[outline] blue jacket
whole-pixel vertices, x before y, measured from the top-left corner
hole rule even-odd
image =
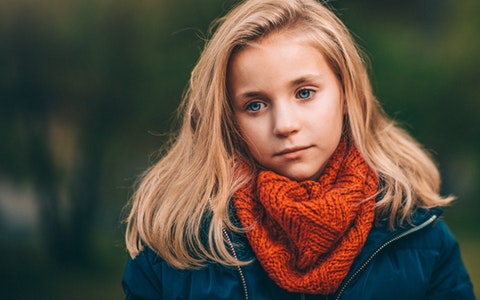
[[[366,299],[412,300],[419,299],[451,300],[475,299],[472,285],[461,258],[458,244],[443,221],[439,219],[440,210],[418,212],[414,215],[413,226],[404,226],[394,231],[390,231],[383,226],[373,228],[361,252],[354,262],[349,273],[335,294],[326,296],[289,293],[277,286],[268,276],[257,261],[240,268],[227,267],[216,264],[211,264],[199,270],[180,270],[170,267],[150,249],[146,249],[133,260],[129,260],[122,283],[127,300],[148,299],[227,299],[236,300],[251,299],[255,300],[272,299]],[[243,247],[236,247],[235,252],[240,259],[247,259],[254,256],[244,237],[229,234],[234,245],[243,244]]]

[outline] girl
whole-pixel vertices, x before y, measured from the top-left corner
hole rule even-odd
[[[347,29],[333,13],[313,0],[248,0],[234,9],[222,19],[194,69],[182,106],[183,123],[174,142],[165,156],[146,172],[134,196],[127,221],[126,244],[131,256],[122,282],[127,299],[474,299],[472,286],[461,259],[457,243],[441,219],[439,207],[448,205],[454,198],[439,196],[440,177],[435,165],[419,144],[387,118],[373,95],[364,63]]]

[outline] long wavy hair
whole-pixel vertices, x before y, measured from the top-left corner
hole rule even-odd
[[[397,222],[408,221],[411,214],[416,208],[428,208],[448,205],[454,198],[439,196],[440,178],[437,167],[427,152],[405,131],[387,117],[373,94],[364,58],[346,27],[329,8],[313,0],[247,0],[231,10],[226,16],[216,21],[212,27],[214,32],[204,49],[193,71],[180,108],[182,123],[166,153],[150,168],[143,174],[129,205],[129,214],[127,218],[126,243],[130,256],[135,257],[146,245],[153,250],[169,264],[180,269],[199,267],[209,261],[230,265],[239,264],[226,247],[223,229],[240,230],[232,224],[229,214],[229,202],[236,190],[254,177],[255,165],[249,156],[235,123],[227,88],[227,70],[230,58],[237,50],[274,32],[292,31],[303,35],[318,47],[341,84],[347,112],[344,126],[364,158],[381,179],[382,184],[375,210],[377,220],[388,220],[391,227]],[[253,173],[237,172],[239,162],[248,163]]]

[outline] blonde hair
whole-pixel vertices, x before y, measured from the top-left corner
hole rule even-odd
[[[388,219],[391,227],[397,222],[408,220],[415,208],[428,208],[447,205],[454,198],[439,196],[440,177],[436,166],[424,149],[408,134],[387,117],[373,94],[364,61],[347,28],[328,8],[313,0],[249,0],[236,7],[216,23],[217,29],[203,51],[194,69],[181,106],[182,124],[172,144],[164,156],[144,174],[131,202],[126,231],[126,245],[131,256],[135,257],[147,245],[167,262],[177,268],[194,268],[211,261],[227,265],[239,264],[228,250],[223,233],[224,226],[238,231],[229,219],[229,201],[237,189],[251,179],[253,175],[236,172],[238,162],[245,161],[255,167],[249,158],[235,124],[227,90],[227,71],[229,60],[235,51],[273,32],[294,31],[298,30],[314,43],[325,57],[341,83],[346,103],[347,117],[344,126],[368,163],[378,173],[382,183],[379,200],[376,207],[377,220]]]

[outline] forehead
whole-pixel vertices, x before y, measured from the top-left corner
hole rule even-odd
[[[283,43],[292,43],[303,44],[306,46],[312,47],[318,50],[318,54],[323,55],[325,51],[320,45],[312,36],[304,31],[303,32],[298,28],[288,28],[290,29],[275,30],[277,31],[270,32],[256,39],[247,41],[236,46],[232,52],[229,59],[227,68],[230,69],[233,60],[237,57],[239,53],[244,52],[249,49],[256,49],[267,48],[272,51],[272,55],[275,55],[275,45]]]
[[[313,59],[319,57],[323,57],[322,51],[313,43],[302,35],[293,35],[290,33],[279,32],[281,33],[273,33],[245,45],[232,54],[229,61],[229,71],[234,67],[238,67],[238,61],[241,60],[243,65],[254,64],[259,62],[262,63],[273,60],[278,56],[282,54],[287,60],[282,61],[282,65],[286,66],[289,61],[294,61],[305,57],[305,53],[308,53],[308,58]],[[248,63],[249,60],[256,61],[252,58],[256,58],[257,62],[252,62]],[[284,52],[288,52],[286,56]]]
[[[259,41],[244,48],[238,52],[232,57],[228,73],[228,86],[232,96],[238,96],[238,93],[242,94],[247,90],[265,89],[267,87],[274,90],[281,87],[277,85],[286,84],[295,86],[301,82],[310,81],[307,79],[319,79],[331,74],[332,71],[321,52],[307,41],[302,38],[281,35],[271,35]]]

